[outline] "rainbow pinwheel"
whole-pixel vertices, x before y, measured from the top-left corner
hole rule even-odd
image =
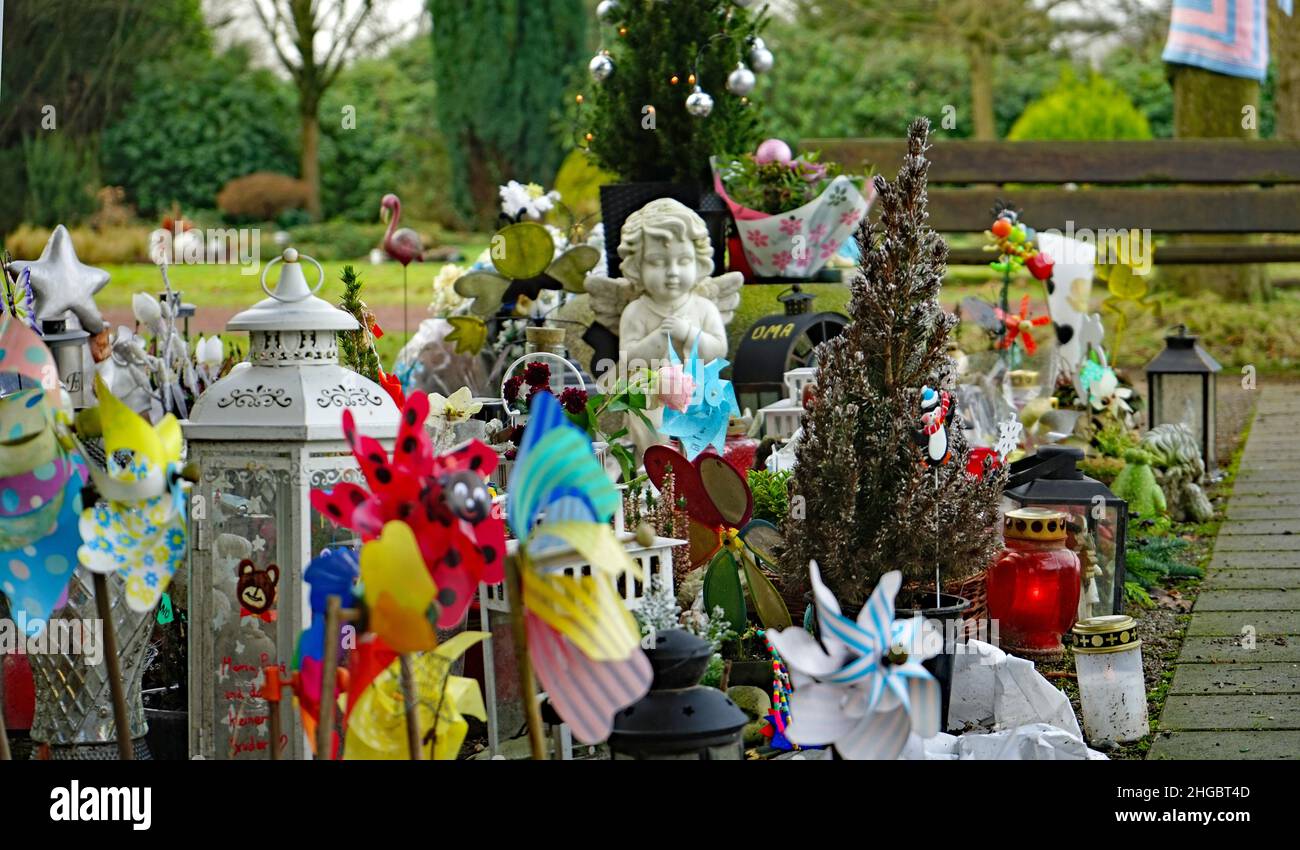
[[[407,399],[391,461],[379,441],[358,433],[350,410],[343,413],[343,431],[370,489],[348,482],[339,483],[332,491],[314,491],[311,497],[312,507],[338,525],[354,530],[367,542],[380,537],[388,523],[397,520],[410,527],[424,565],[437,591],[436,601],[442,607],[436,626],[447,628],[458,626],[481,581],[496,583],[504,578],[505,523],[494,514],[486,481],[497,465],[497,453],[477,440],[445,455],[436,455],[424,426],[430,408],[426,394],[416,391]]]
[[[24,622],[27,635],[38,635],[57,606],[72,576],[81,539],[77,526],[86,471],[82,457],[71,449],[64,426],[69,417],[52,354],[36,333],[22,321],[6,315],[0,322],[0,372],[15,373],[39,385],[0,399],[0,590],[8,598],[14,617]]]
[[[759,561],[775,566],[779,559],[775,550],[783,544],[779,530],[763,520],[752,520],[753,500],[748,482],[729,462],[710,450],[689,461],[673,448],[653,445],[645,452],[644,463],[648,478],[661,491],[671,470],[675,492],[686,504],[691,567],[707,564],[703,588],[706,611],[721,607],[735,631],[743,631],[747,618],[746,587],[762,624],[769,628],[788,627],[792,620],[783,598],[760,568]],[[746,578],[742,586],[741,571]]]
[[[653,672],[641,648],[639,629],[615,587],[616,578],[626,573],[635,576],[639,571],[608,525],[618,505],[619,491],[608,481],[585,433],[570,425],[557,399],[540,393],[529,409],[529,419],[508,485],[508,522],[520,544],[519,557],[526,633],[531,663],[553,706],[580,742],[594,744],[608,737],[615,713],[647,693]],[[537,564],[543,556],[568,546],[592,566],[589,576],[551,570]]]
[[[125,581],[125,598],[132,611],[145,612],[158,605],[187,549],[186,520],[186,484],[181,475],[182,435],[178,420],[169,413],[155,427],[112,395],[98,374],[95,381],[107,468],[103,472],[91,466],[90,474],[102,501],[84,508],[79,524],[84,543],[78,553],[81,563],[93,572],[108,574],[121,570]]]
[[[684,371],[692,378],[693,388],[690,402],[683,413],[666,406],[663,415],[662,434],[680,439],[688,459],[693,459],[711,445],[720,452],[724,452],[727,427],[731,416],[740,416],[740,411],[732,383],[721,378],[720,373],[728,364],[727,360],[719,358],[705,365],[699,361],[697,337]],[[673,347],[668,345],[669,362],[676,364],[680,361]]]
[[[943,639],[922,617],[894,620],[894,600],[901,583],[901,573],[893,570],[882,577],[855,621],[843,615],[833,594],[822,583],[816,561],[809,566],[820,641],[802,628],[790,628],[767,635],[790,669],[794,690],[790,698],[791,723],[786,729],[787,739],[802,746],[833,745],[846,760],[897,759],[912,731],[923,739],[937,735],[940,730],[941,698],[940,684],[920,663],[938,653]]]

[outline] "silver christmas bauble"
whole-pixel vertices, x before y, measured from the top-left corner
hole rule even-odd
[[[606,53],[602,52],[593,57],[589,63],[588,69],[593,79],[597,82],[602,82],[606,80],[613,74],[615,66],[611,57]]]
[[[761,39],[756,39],[756,44],[751,50],[749,56],[749,63],[755,73],[766,73],[770,71],[774,64],[774,56],[771,51],[764,46],[761,46]]]
[[[598,19],[606,23],[613,23],[621,11],[619,0],[601,0],[597,7],[596,12]]]
[[[700,118],[704,118],[709,116],[713,108],[714,104],[713,98],[707,93],[703,91],[701,87],[697,85],[692,93],[686,100],[686,110],[693,116]]]
[[[748,96],[756,86],[756,75],[741,62],[729,75],[727,81],[727,90],[735,96]]]

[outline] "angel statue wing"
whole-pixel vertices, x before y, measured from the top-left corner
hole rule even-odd
[[[742,273],[733,271],[714,277],[705,278],[695,286],[695,293],[713,302],[720,312],[724,325],[729,325],[740,303],[740,294],[744,279]]]
[[[585,286],[589,297],[591,309],[595,319],[617,334],[623,309],[633,300],[633,286],[626,278],[612,278],[590,274],[585,280]]]

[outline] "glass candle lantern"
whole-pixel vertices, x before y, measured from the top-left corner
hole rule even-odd
[[[311,511],[309,497],[313,489],[328,489],[345,480],[361,483],[361,475],[341,432],[342,412],[351,410],[359,432],[378,439],[390,450],[401,416],[391,397],[375,383],[338,364],[337,334],[360,327],[353,317],[314,295],[299,259],[319,265],[290,248],[264,270],[262,285],[269,297],[232,318],[226,330],[249,332],[249,358],[201,394],[183,427],[190,457],[200,467],[200,482],[194,487],[189,562],[190,637],[189,668],[190,755],[213,759],[267,759],[269,706],[261,694],[264,667],[279,665],[287,672],[297,638],[307,625],[310,611],[302,572],[313,556],[328,546],[353,543],[351,534]],[[304,758],[306,741],[296,722],[283,730],[284,758]],[[274,291],[267,288],[266,273],[283,259],[283,269]]]
[[[1146,695],[1140,645],[1134,618],[1124,615],[1112,615],[1081,620],[1074,627],[1071,634],[1075,660],[1084,728],[1089,741],[1131,742],[1146,736],[1149,731]]]
[[[645,650],[654,672],[651,689],[645,697],[617,713],[608,743],[613,760],[741,760],[744,756],[742,732],[748,717],[720,690],[697,684],[707,669],[712,650],[705,640],[680,629],[655,633],[654,646]]]
[[[1146,367],[1149,396],[1149,427],[1170,423],[1182,423],[1189,427],[1200,446],[1207,471],[1216,468],[1216,378],[1221,365],[1197,343],[1198,337],[1187,333],[1185,326],[1179,325],[1176,333],[1165,338],[1166,346]]]
[[[1127,502],[1115,496],[1106,485],[1085,475],[1076,468],[1084,455],[1081,449],[1056,445],[1039,446],[1036,453],[1011,464],[1007,488],[1004,492],[1004,512],[1019,507],[1038,507],[1066,514],[1066,546],[1080,558],[1084,578],[1080,599],[1088,604],[1095,615],[1115,614],[1123,611],[1126,537],[1128,518]]]
[[[1024,508],[1008,512],[1004,521],[1004,548],[987,574],[987,604],[989,616],[997,621],[1004,648],[1014,654],[1038,658],[1057,658],[1065,651],[1061,639],[1075,621],[1080,591],[1080,562],[1078,556],[1066,547],[1066,514],[1039,508]]]

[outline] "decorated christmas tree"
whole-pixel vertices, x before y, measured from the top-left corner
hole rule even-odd
[[[792,514],[785,523],[786,569],[792,576],[805,576],[810,559],[818,562],[824,582],[846,606],[863,604],[882,574],[896,568],[933,590],[937,568],[948,578],[985,569],[999,544],[997,508],[1004,476],[1000,469],[968,471],[968,450],[958,414],[944,415],[954,404],[955,365],[945,348],[957,318],[942,310],[938,299],[947,259],[947,245],[927,224],[926,193],[928,120],[918,119],[908,129],[908,153],[894,183],[876,176],[880,221],[865,219],[857,234],[862,260],[851,284],[850,323],[841,335],[819,346],[815,396],[805,404],[802,439],[798,446]]]
[[[770,69],[775,59],[758,34],[763,16],[749,13],[750,0],[603,0],[598,8],[602,46],[588,66],[593,82],[588,88],[582,117],[589,150],[599,165],[627,182],[710,183],[709,155],[751,150],[760,138],[755,106],[750,99],[759,75]]]

